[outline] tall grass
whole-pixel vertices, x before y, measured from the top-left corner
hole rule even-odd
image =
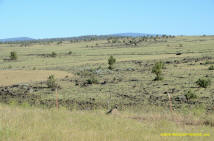
[[[128,111],[122,112],[118,115],[106,115],[104,111],[101,110],[97,111],[68,111],[64,109],[58,109],[60,110],[52,109],[41,109],[35,108],[0,105],[0,140],[7,141],[49,141],[102,141],[136,141],[153,140],[157,141],[162,140],[171,140],[175,141],[186,140],[212,140],[212,134],[214,130],[214,128],[208,126],[198,125],[191,126],[177,122],[173,121],[170,116],[168,112],[163,113],[162,111],[157,112],[152,110],[148,113],[149,109],[146,109],[140,112],[136,113],[132,113]],[[160,133],[209,133],[211,136],[209,137],[160,137]],[[190,116],[184,118],[182,115],[176,115],[177,119],[183,118],[183,120],[191,120]]]

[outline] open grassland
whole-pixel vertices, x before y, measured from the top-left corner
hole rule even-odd
[[[59,78],[64,78],[66,76],[72,76],[72,75],[66,72],[62,71],[58,71],[42,70],[1,70],[0,73],[0,86],[8,86],[16,84],[24,83],[28,83],[44,81],[47,80],[48,76],[52,74],[56,76],[56,78],[61,79]]]
[[[68,111],[64,109],[58,109],[60,110],[53,109],[47,110],[34,108],[15,106],[10,106],[0,105],[0,140],[9,141],[19,140],[22,141],[45,141],[49,140],[68,141],[108,141],[149,141],[153,140],[158,141],[187,141],[191,140],[198,141],[204,140],[209,141],[213,141],[214,128],[199,122],[203,118],[204,122],[208,117],[196,117],[191,111],[187,114],[178,114],[173,117],[168,111],[160,108],[144,107],[144,109],[137,112],[132,111],[120,112],[115,115],[106,115],[103,110],[89,111]],[[162,133],[201,133],[202,136],[187,136],[181,137],[169,136],[163,137],[159,135]],[[213,120],[213,116],[209,117],[209,121]]]
[[[119,61],[140,60],[144,61],[149,60],[168,59],[173,58],[196,57],[205,56],[214,54],[213,47],[214,37],[178,37],[171,39],[167,39],[163,41],[156,42],[152,41],[140,44],[137,46],[126,46],[122,44],[111,44],[104,40],[80,42],[75,43],[65,42],[59,45],[55,43],[51,43],[46,45],[33,44],[29,46],[25,47],[20,47],[19,44],[1,45],[0,50],[1,54],[0,55],[1,59],[7,58],[11,51],[15,51],[18,53],[19,57],[18,61],[12,62],[6,62],[2,60],[0,65],[1,69],[7,69],[11,65],[13,69],[33,69],[34,66],[38,69],[58,69],[69,70],[76,66],[94,64],[98,63],[99,64],[106,63],[107,58],[111,55],[115,56]],[[49,54],[53,51],[58,53],[58,57],[54,58],[47,58],[41,56],[45,54]],[[184,54],[182,56],[178,56],[174,55],[178,52],[182,52]],[[66,54],[70,51],[72,51],[72,55]],[[179,45],[182,44],[182,46]]]
[[[214,36],[204,36],[202,37],[196,36],[192,37],[160,38],[155,40],[151,39],[141,42],[135,46],[123,44],[122,41],[118,43],[113,43],[106,40],[83,41],[75,42],[64,41],[59,44],[57,42],[43,43],[33,43],[25,47],[18,43],[14,44],[0,44],[0,69],[2,74],[1,85],[5,85],[15,83],[28,82],[34,79],[35,81],[39,80],[43,82],[30,82],[28,90],[30,90],[32,97],[28,93],[28,98],[33,99],[33,104],[38,103],[39,105],[44,104],[49,107],[53,106],[55,102],[55,92],[47,88],[45,80],[48,74],[52,73],[57,75],[64,76],[66,72],[74,75],[62,79],[58,79],[58,83],[61,87],[58,91],[59,95],[59,101],[60,105],[72,108],[77,107],[81,109],[108,108],[118,103],[121,108],[134,105],[150,104],[163,105],[168,104],[168,98],[167,93],[171,94],[173,98],[173,108],[178,109],[187,106],[201,106],[207,109],[212,109],[214,105],[214,84],[205,89],[197,86],[195,82],[200,78],[208,78],[214,82],[214,75],[213,70],[209,70],[210,65],[214,65]],[[155,76],[151,71],[156,61],[163,61],[165,64],[165,68],[163,71],[164,81],[153,81]],[[3,102],[10,103],[12,93],[23,93],[27,91],[14,87],[8,90],[2,90],[11,93],[6,97],[1,98]],[[112,71],[108,69],[107,59],[113,54],[117,61]],[[190,90],[194,92],[198,98],[187,102],[184,97],[185,93]],[[18,60],[14,61],[5,61],[8,57],[11,51],[17,52],[18,56]],[[84,84],[90,79],[96,79],[97,83],[92,85]],[[57,53],[56,57],[49,57],[52,52]],[[12,72],[19,71],[13,74],[6,72]],[[21,81],[15,81],[20,78],[22,77]],[[180,55],[175,54],[180,53]]]
[[[14,106],[0,105],[0,139],[5,140],[91,140],[131,141],[144,140],[211,140],[213,131],[214,122],[213,118],[214,108],[214,71],[210,68],[214,63],[214,36],[196,36],[192,37],[160,38],[156,39],[150,38],[145,41],[140,41],[137,45],[127,44],[125,40],[136,40],[123,38],[114,43],[108,40],[77,41],[79,42],[64,41],[59,44],[58,42],[42,42],[32,43],[25,46],[20,43],[0,44],[0,102]],[[160,137],[160,133],[208,133],[211,137]],[[58,85],[57,96],[60,109],[59,111],[51,109],[56,105],[56,93],[53,88],[48,87],[46,80],[49,74],[54,74]],[[159,81],[154,81],[155,76],[152,72],[155,63],[161,61],[165,64],[162,70],[163,80]],[[200,87],[195,82],[201,78],[210,80],[210,85],[206,88]],[[112,71],[108,67],[107,60],[111,55],[117,60]],[[105,115],[105,112],[115,106],[116,104],[120,114],[112,115]],[[17,60],[10,60],[9,55],[11,51],[16,51],[18,58]],[[168,112],[170,102],[168,98],[168,93],[172,98],[172,107],[173,113]],[[21,108],[16,106],[24,105],[28,108]],[[54,51],[57,56],[51,56]]]

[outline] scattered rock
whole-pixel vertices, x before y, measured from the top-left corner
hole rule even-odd
[[[176,53],[176,55],[182,55],[182,53],[178,52],[180,53]]]

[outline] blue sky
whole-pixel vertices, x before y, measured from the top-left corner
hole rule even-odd
[[[196,35],[207,34],[214,35],[214,0],[0,0],[0,38],[18,37],[23,36],[35,38],[69,37],[83,35],[106,34],[129,32],[148,33],[183,35]]]

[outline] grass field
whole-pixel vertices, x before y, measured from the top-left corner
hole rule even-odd
[[[212,127],[199,124],[199,118],[190,113],[186,115],[179,114],[172,117],[169,112],[160,108],[153,109],[151,106],[149,109],[145,108],[137,113],[131,111],[121,112],[116,115],[105,115],[105,111],[101,110],[93,111],[68,111],[64,109],[57,110],[53,109],[48,110],[26,107],[0,105],[0,139],[6,141],[22,140],[23,141],[45,141],[49,140],[78,141],[84,140],[85,141],[101,141],[99,140],[108,141],[149,141],[153,140],[160,141],[164,140],[169,141],[181,141],[179,140],[187,141],[191,140],[198,141],[204,140],[209,141],[213,141],[213,136],[214,128]],[[161,136],[162,133],[176,133],[181,135],[183,133],[199,133],[203,136],[176,136]],[[194,125],[187,125],[192,124]]]
[[[0,44],[0,102],[6,104],[13,105],[28,105],[27,108],[19,108],[12,106],[1,105],[1,119],[0,137],[4,140],[62,140],[105,140],[188,140],[192,139],[197,140],[211,140],[213,129],[214,95],[214,71],[207,69],[214,64],[214,36],[179,36],[174,38],[166,38],[150,39],[140,42],[136,46],[124,44],[121,38],[119,42],[113,43],[106,40],[84,41],[75,42],[63,41],[60,45],[56,42],[33,43],[25,47],[18,43],[4,44]],[[196,132],[211,133],[210,137],[160,137],[161,132]],[[59,105],[62,109],[60,111],[50,110],[55,106],[56,98],[56,94],[54,90],[47,87],[46,80],[50,74],[54,74],[57,78],[57,82],[60,86],[58,90],[58,99]],[[155,75],[151,72],[155,62],[163,61],[166,67],[162,70],[164,79],[161,81],[154,81]],[[205,78],[211,80],[211,85],[206,88],[199,87],[195,82],[200,78]],[[103,113],[108,110],[117,104],[120,112],[119,116],[112,115],[108,116]],[[117,60],[113,70],[108,69],[107,59],[112,55]],[[170,114],[168,106],[169,105],[168,94],[172,95],[172,107],[176,114],[173,118]],[[8,59],[11,51],[17,52],[18,58],[15,62]],[[198,98],[191,99],[187,99],[186,95],[189,90]],[[161,107],[166,110],[166,115],[162,115],[160,110],[156,107]],[[56,57],[49,57],[52,52],[57,53]],[[88,84],[89,80],[96,80],[95,84]],[[129,109],[133,107],[139,107],[134,110]],[[150,109],[152,113],[146,114]],[[32,106],[38,108],[29,108]]]
[[[0,74],[0,86],[7,86],[15,84],[23,83],[38,82],[47,80],[48,76],[52,74],[56,76],[56,78],[61,79],[59,78],[64,78],[66,76],[72,76],[72,75],[66,72],[60,71],[41,70],[6,70],[2,71],[1,69]]]

